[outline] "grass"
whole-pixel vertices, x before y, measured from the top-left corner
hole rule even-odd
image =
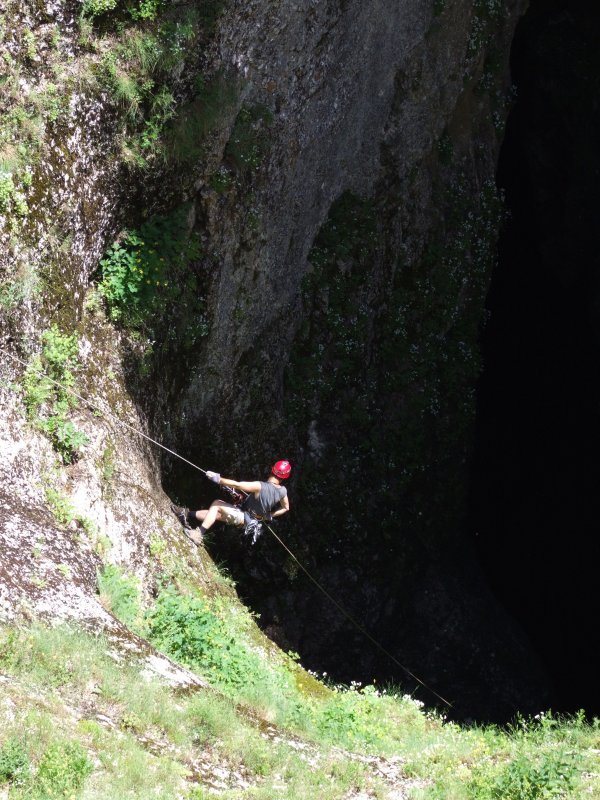
[[[37,207],[45,179],[38,169],[39,163],[46,159],[46,142],[71,115],[70,101],[75,91],[93,94],[109,91],[115,118],[114,154],[132,166],[145,169],[160,160],[191,160],[204,151],[203,139],[226,114],[232,114],[231,89],[218,78],[206,81],[202,73],[202,52],[214,32],[223,7],[221,0],[206,0],[198,4],[182,4],[169,0],[143,0],[121,3],[116,0],[84,0],[79,19],[76,72],[66,61],[65,50],[74,46],[68,34],[56,27],[39,32],[0,24],[0,48],[3,52],[0,82],[0,216],[5,216],[10,231],[25,231],[41,210]],[[184,71],[188,77],[208,86],[207,92],[202,85],[196,93],[190,86],[183,93],[174,75]],[[13,35],[22,43],[19,52],[14,51]],[[43,64],[38,63],[39,52],[45,52]],[[210,98],[220,88],[222,96]]]
[[[0,754],[0,777],[11,785],[11,797],[27,796],[17,784],[18,775],[29,774],[26,789],[30,792],[43,781],[49,760],[58,761],[75,797],[120,799],[158,797],[166,799],[203,797],[192,763],[199,757],[225,772],[243,772],[246,780],[264,784],[258,797],[302,797],[303,785],[326,786],[337,758],[325,756],[323,764],[309,776],[303,775],[307,766],[295,749],[281,742],[273,744],[263,738],[260,727],[228,700],[210,692],[181,695],[153,680],[140,680],[139,671],[110,659],[108,642],[67,628],[46,628],[35,626],[26,630],[0,629],[0,669],[12,677],[11,684],[0,683]],[[365,780],[356,769],[348,770],[341,764],[334,793],[320,796],[341,796],[351,782]],[[284,777],[290,784],[289,791],[274,793],[273,787]],[[86,716],[71,713],[84,696],[86,703]],[[5,698],[18,704],[20,715],[11,715]],[[87,774],[87,763],[95,764],[91,774]],[[84,780],[78,785],[76,776],[85,774]],[[233,791],[225,796],[243,796]]]
[[[231,109],[232,88],[218,76],[207,80],[194,61],[214,29],[221,10],[221,2],[204,2],[199,8],[191,6],[180,8],[172,3],[158,4],[169,7],[162,13],[132,14],[136,24],[121,22],[105,35],[89,29],[89,15],[81,18],[90,49],[96,49],[103,54],[95,74],[100,83],[109,90],[116,106],[125,123],[125,134],[122,141],[122,156],[128,161],[145,170],[156,160],[183,162],[202,156],[206,137]],[[186,98],[175,98],[172,73],[184,66],[192,75],[196,72],[194,91],[188,92]],[[148,2],[139,6],[150,11],[159,9],[156,3]]]
[[[577,792],[600,790],[600,775],[593,774],[594,750],[600,746],[600,721],[587,722],[583,713],[567,719],[543,713],[533,720],[518,719],[508,730],[495,727],[462,727],[422,708],[422,704],[392,688],[326,686],[307,675],[291,659],[278,652],[267,653],[253,641],[251,617],[223,597],[211,601],[192,591],[182,595],[172,587],[164,588],[142,622],[138,611],[139,631],[170,656],[203,675],[222,693],[219,707],[207,706],[205,695],[196,695],[192,702],[202,705],[204,718],[197,732],[198,742],[209,743],[215,734],[227,741],[225,748],[234,759],[241,758],[261,775],[286,774],[286,792],[282,797],[306,797],[323,791],[322,772],[301,790],[301,769],[296,783],[296,763],[288,755],[257,744],[247,751],[247,728],[239,726],[239,708],[252,709],[252,714],[303,740],[322,753],[333,746],[371,755],[402,757],[404,774],[420,783],[410,796],[416,800],[451,798],[458,800],[535,800],[539,798],[586,796]],[[328,773],[329,788],[355,781],[356,764],[350,762],[347,773],[338,763],[334,765],[335,779]],[[139,727],[152,705],[146,702],[129,706]],[[266,789],[251,793],[232,796],[271,797]],[[369,781],[359,769],[359,781]],[[132,580],[122,575],[124,586]],[[216,707],[218,716],[211,716]]]
[[[405,775],[416,781],[407,797],[413,800],[534,800],[538,798],[595,797],[600,789],[595,752],[600,744],[600,722],[586,722],[583,713],[567,720],[547,714],[532,720],[519,720],[510,729],[463,727],[426,712],[410,698],[360,689],[325,691],[321,698],[297,694],[296,724],[278,725],[276,741],[264,735],[272,721],[264,708],[258,713],[240,705],[237,698],[208,690],[180,693],[150,678],[140,679],[139,667],[113,659],[107,640],[67,627],[0,627],[0,671],[10,678],[0,683],[0,781],[9,784],[12,798],[36,797],[129,798],[206,798],[208,787],[200,779],[210,775],[211,765],[229,776],[230,787],[221,796],[232,798],[341,798],[353,789],[376,792],[373,796],[385,798],[384,785],[370,774],[368,766],[330,748],[332,744],[348,746],[350,750],[400,756]],[[290,736],[305,731],[302,747]],[[352,730],[367,731],[353,741]]]

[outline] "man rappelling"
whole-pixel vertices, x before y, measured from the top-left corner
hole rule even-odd
[[[281,483],[291,475],[291,466],[288,461],[280,460],[274,464],[266,481],[238,481],[221,477],[219,473],[206,471],[206,478],[223,487],[234,498],[235,502],[228,502],[221,500],[214,500],[208,509],[192,510],[172,504],[171,508],[183,526],[189,538],[197,544],[202,544],[203,536],[217,521],[233,527],[244,528],[244,533],[249,536],[254,545],[261,532],[263,522],[268,522],[290,511],[290,506],[286,487]],[[193,530],[199,521],[200,526]]]

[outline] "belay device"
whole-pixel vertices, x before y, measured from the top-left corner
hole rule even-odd
[[[227,486],[221,485],[221,488],[227,493],[231,500],[233,505],[239,508],[244,512],[244,536],[249,538],[251,544],[254,545],[263,532],[263,523],[244,508],[244,504],[249,496],[244,493],[233,489]]]

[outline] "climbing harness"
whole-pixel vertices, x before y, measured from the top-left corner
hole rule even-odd
[[[230,497],[232,504],[244,512],[244,527],[243,536],[254,546],[264,531],[263,527],[265,520],[260,519],[245,507],[246,502],[249,496],[241,490],[236,490],[230,487],[220,484],[220,488]]]
[[[300,561],[266,521],[255,519],[270,532],[316,588],[333,603],[343,616],[377,648],[402,670],[421,686],[441,701],[447,707],[452,708],[453,704],[438,693],[419,678],[382,645],[326,590]],[[97,411],[103,416],[113,420],[127,429],[174,456],[205,475],[207,471],[185,458],[110,412],[105,410],[77,393],[69,387],[49,377],[41,370],[35,370],[51,383],[58,386],[79,400],[90,409]],[[0,346],[0,351],[26,368],[30,368],[29,364]],[[233,493],[238,494],[230,487],[221,486],[221,488],[229,490]]]
[[[243,511],[244,515],[244,528],[243,535],[252,545],[256,544],[258,538],[262,535],[263,531],[262,521],[257,518],[243,506],[249,496],[245,492],[220,484],[220,488],[228,495],[233,505]]]

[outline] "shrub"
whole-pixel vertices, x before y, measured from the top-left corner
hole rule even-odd
[[[197,668],[211,680],[223,688],[235,689],[258,682],[264,669],[259,657],[237,640],[224,621],[212,612],[207,602],[200,598],[183,596],[170,589],[165,589],[160,594],[154,606],[145,613],[150,639],[170,656],[192,667]]]
[[[29,418],[33,421],[36,427],[48,435],[55,449],[66,463],[74,462],[89,440],[87,436],[76,428],[68,418],[69,412],[79,404],[77,398],[68,391],[75,383],[75,373],[78,368],[78,345],[76,336],[62,333],[55,324],[41,335],[42,349],[41,354],[33,358],[23,377],[25,406]]]
[[[20,191],[14,181],[12,174],[8,173],[0,173],[0,213],[7,214],[14,214],[18,216],[25,216],[28,212],[28,208],[24,193]]]
[[[36,800],[51,800],[68,797],[74,797],[82,787],[86,777],[92,772],[92,766],[83,747],[77,742],[59,741],[51,744],[44,753],[40,762],[30,796]]]
[[[137,231],[126,231],[119,241],[113,244],[100,264],[102,275],[99,288],[107,303],[112,320],[120,320],[130,328],[144,327],[151,317],[160,319],[165,314],[165,309],[195,284],[194,274],[188,268],[189,263],[200,256],[200,250],[197,238],[188,232],[185,209],[180,209],[168,216],[156,216],[143,223]]]
[[[15,737],[10,737],[3,745],[0,749],[0,783],[9,782],[18,785],[25,782],[29,778],[30,770],[30,761],[26,750],[22,741]]]
[[[545,754],[538,758],[531,759],[522,753],[510,762],[497,780],[496,784],[492,789],[490,797],[494,800],[542,800],[546,798],[562,797],[573,790],[576,771],[576,767],[573,758],[559,752]]]
[[[115,9],[117,5],[117,0],[84,0],[81,12],[82,16],[93,18]]]
[[[159,12],[164,6],[164,0],[140,0],[137,6],[132,6],[129,10],[133,19],[138,20],[155,20],[157,17]]]

